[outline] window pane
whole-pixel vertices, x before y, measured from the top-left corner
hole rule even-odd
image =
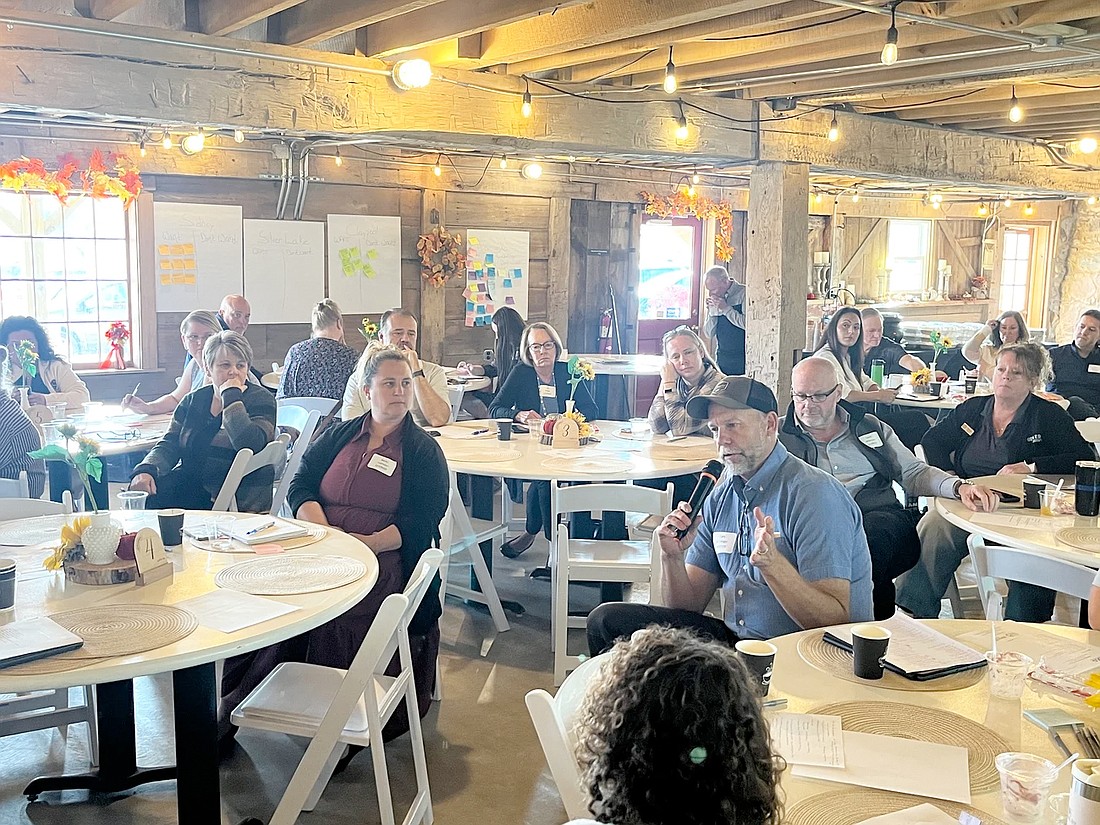
[[[695,226],[679,225],[657,221],[648,221],[642,224],[640,250],[639,319],[685,319],[691,316],[691,285],[694,275],[695,247]]]
[[[61,237],[63,233],[63,208],[55,196],[47,194],[31,194],[30,198],[31,202],[32,234],[37,237]]]
[[[77,280],[86,279],[94,279],[96,275],[96,255],[95,242],[91,240],[65,240],[65,265],[66,277]]]
[[[40,321],[63,321],[66,316],[66,286],[64,281],[58,282],[36,282],[35,287],[35,316]]]
[[[33,284],[29,281],[4,281],[0,286],[0,313],[5,317],[16,315],[34,315],[35,310]]]
[[[927,270],[927,260],[929,252],[930,222],[914,220],[890,220],[888,224],[886,268],[889,272],[889,291],[894,292],[918,292],[924,289]]]
[[[95,209],[95,218],[96,238],[126,238],[126,214],[120,200],[115,198],[107,198],[94,201]]]
[[[105,334],[107,325],[112,322],[121,320],[129,326],[128,283],[124,282],[100,282],[98,287],[99,303],[99,318],[103,325]]]
[[[33,264],[33,273],[36,278],[61,280],[65,277],[64,241],[60,239],[37,239],[32,242]]]
[[[97,240],[96,245],[96,267],[97,277],[102,280],[111,280],[124,278],[128,276],[126,241],[117,240]]]
[[[24,194],[12,192],[0,192],[0,235],[28,235],[30,230],[29,198]]]
[[[63,325],[59,324],[42,324],[45,330],[49,341],[55,352],[63,358],[70,361],[71,359],[67,347],[67,333],[64,334]]]
[[[69,281],[67,290],[68,304],[68,318],[73,321],[95,321],[98,317],[98,292],[96,283],[88,281]]]
[[[85,196],[70,201],[64,210],[64,233],[67,238],[95,238],[95,227],[93,207],[93,202],[90,197]]]
[[[4,280],[15,279],[31,279],[31,244],[29,239],[0,237],[0,279]]]
[[[66,337],[71,360],[75,362],[94,362],[100,359],[100,339],[102,335],[98,331],[98,325],[93,323],[81,323],[77,324],[69,324],[62,328],[62,335]]]

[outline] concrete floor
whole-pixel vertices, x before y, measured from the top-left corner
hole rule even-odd
[[[526,572],[546,559],[546,542],[542,539],[515,562],[496,555],[494,577],[502,598],[518,600],[528,609],[524,616],[509,615],[512,629],[498,635],[488,615],[449,598],[441,621],[443,697],[426,717],[424,731],[435,818],[440,825],[482,825],[487,822],[514,825],[560,825],[566,818],[524,704],[524,693],[538,686],[552,691],[552,656],[549,649],[549,582],[529,579]],[[20,791],[35,775],[87,769],[86,736],[82,726],[75,726],[67,738],[54,729],[0,739],[0,824],[9,825],[168,823],[175,822],[175,783],[147,785],[128,794],[90,798],[86,792],[48,793],[29,806]],[[251,815],[267,821],[304,750],[304,744],[283,735],[242,732],[238,736],[239,748],[222,765],[223,822],[234,824]],[[331,824],[379,822],[370,756],[359,754],[344,773],[333,778],[313,813],[302,815],[302,821]],[[170,678],[156,677],[136,682],[139,765],[167,764],[173,760]],[[412,766],[407,736],[386,746],[398,822],[413,796]],[[578,587],[575,607],[594,607],[599,592],[593,587]],[[582,632],[576,631],[570,647],[576,653],[583,648]],[[465,571],[452,567],[456,582]]]

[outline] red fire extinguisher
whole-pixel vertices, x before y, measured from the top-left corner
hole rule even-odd
[[[612,352],[612,335],[613,313],[610,308],[604,310],[600,317],[598,344],[597,349],[599,353],[608,353]]]

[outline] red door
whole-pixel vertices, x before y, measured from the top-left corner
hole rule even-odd
[[[661,340],[666,332],[682,324],[697,328],[702,258],[702,223],[696,218],[648,218],[642,222],[639,252],[638,324],[638,354],[661,354]],[[637,378],[635,411],[643,416],[659,387],[659,378],[646,376]]]

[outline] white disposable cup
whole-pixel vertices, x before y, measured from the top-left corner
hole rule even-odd
[[[993,697],[1008,699],[1020,699],[1027,677],[1034,663],[1031,658],[1021,653],[1010,651],[1003,651],[996,654],[989,650],[985,655],[988,664],[990,693]]]
[[[644,418],[631,418],[629,421],[630,431],[633,436],[644,436],[650,429],[648,419]]]
[[[84,402],[82,405],[85,422],[94,421],[100,421],[102,413],[102,402],[92,401],[90,402]]]
[[[1056,766],[1048,760],[1028,753],[1008,752],[997,755],[995,761],[1000,777],[1002,806],[1006,817],[1010,822],[1028,824],[1041,822],[1046,812],[1050,789],[1057,776]]]
[[[148,496],[148,492],[135,490],[121,491],[117,495],[121,510],[144,510]]]

